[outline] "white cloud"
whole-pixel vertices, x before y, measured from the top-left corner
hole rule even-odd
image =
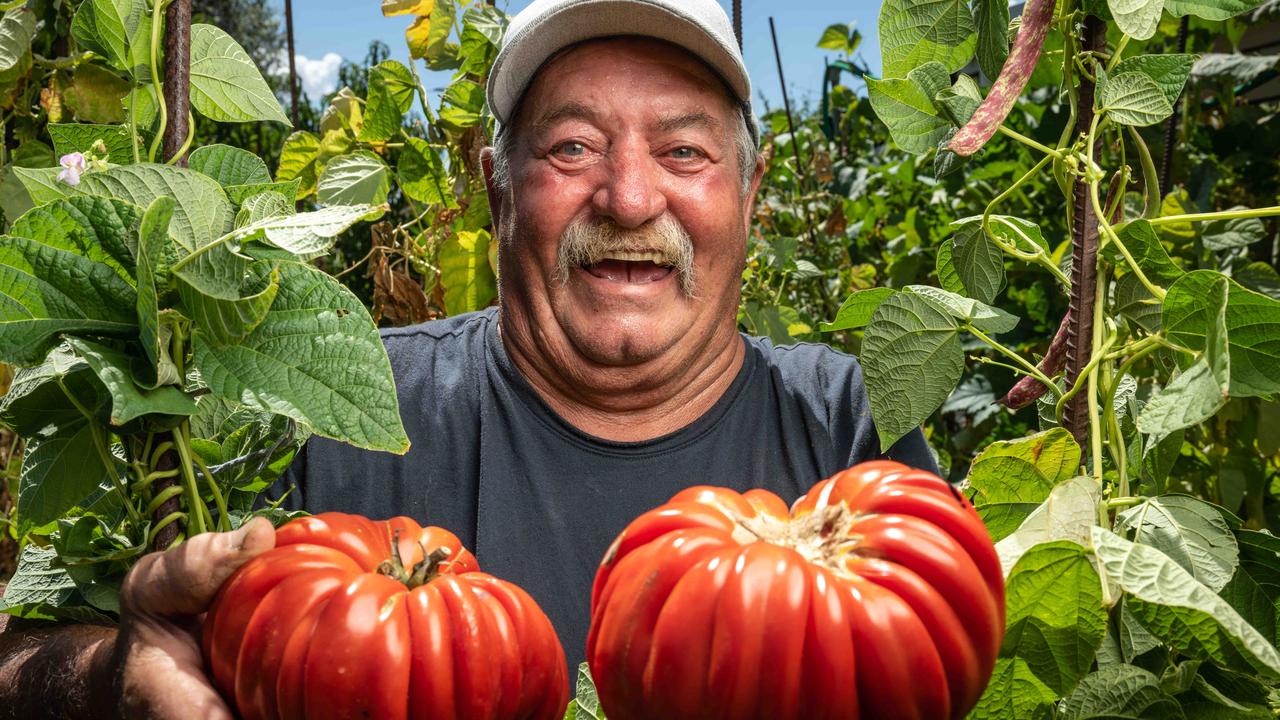
[[[341,56],[333,52],[328,52],[320,59],[310,59],[300,54],[295,55],[296,69],[301,87],[306,94],[314,101],[319,100],[323,95],[333,92],[336,88],[339,68],[343,60]],[[287,74],[287,62],[284,67]]]

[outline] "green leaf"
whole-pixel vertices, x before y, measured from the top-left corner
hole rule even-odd
[[[1228,583],[1220,590],[1219,595],[1237,611],[1243,619],[1267,638],[1275,638],[1277,629],[1276,616],[1276,598],[1263,587],[1251,573],[1248,567],[1242,566],[1236,572]]]
[[[248,294],[241,297],[241,291],[228,295],[221,293],[205,292],[189,283],[180,283],[178,287],[183,310],[192,318],[195,327],[217,344],[228,345],[236,343],[257,328],[265,318],[273,303],[279,290],[279,271],[271,267],[269,272],[252,274],[245,282]],[[265,268],[271,266],[264,261],[260,261]]]
[[[384,161],[372,152],[361,150],[350,154],[336,157],[327,164],[319,178],[317,191],[319,202],[323,205],[347,205],[368,204],[379,205],[386,202],[390,187],[390,171]]]
[[[382,208],[369,205],[337,205],[310,212],[268,218],[245,226],[236,231],[239,237],[246,238],[261,236],[273,245],[308,259],[327,252],[332,246],[338,235],[364,218],[379,212]]]
[[[857,291],[849,295],[842,304],[833,320],[820,326],[822,332],[830,332],[841,330],[862,328],[869,322],[875,310],[883,300],[895,293],[894,289],[881,287]]]
[[[136,300],[136,291],[110,267],[69,251],[26,238],[0,236],[0,361],[25,365],[38,364],[63,333],[80,333],[119,336],[133,335],[137,329],[133,311]]]
[[[54,145],[55,154],[59,157],[63,155],[76,152],[87,153],[97,141],[101,140],[107,149],[109,162],[117,164],[128,164],[133,162],[132,139],[126,127],[115,125],[101,125],[74,123],[48,123],[47,128]]]
[[[426,141],[410,136],[401,152],[397,167],[397,181],[402,191],[411,199],[430,204],[444,204],[448,207],[457,207],[453,191],[453,185],[447,174],[438,154]]]
[[[272,182],[265,162],[252,153],[224,144],[214,144],[201,147],[192,152],[188,159],[188,168],[214,179],[222,187],[252,184],[264,184]]]
[[[173,385],[165,385],[149,390],[141,387],[135,382],[130,368],[132,359],[124,353],[101,344],[77,338],[67,340],[80,356],[84,358],[110,394],[112,403],[110,421],[114,425],[120,426],[140,416],[155,413],[167,415],[187,416],[195,413],[196,405],[194,399]]]
[[[1137,264],[1151,281],[1166,287],[1184,275],[1185,271],[1173,262],[1151,224],[1146,219],[1140,219],[1125,224],[1117,233]],[[1106,258],[1117,265],[1122,265],[1126,262],[1120,252],[1112,245],[1107,245]]]
[[[24,168],[15,166],[10,169],[28,193],[33,205],[38,206],[67,196],[78,192],[76,188],[56,180],[60,168]]]
[[[1229,280],[1226,320],[1227,337],[1230,351],[1230,394],[1235,397],[1264,396],[1280,391],[1280,301],[1246,289]],[[1213,288],[1221,274],[1207,270],[1197,270],[1189,273],[1171,286],[1164,302],[1162,321],[1169,339],[1197,351],[1203,351],[1216,319],[1218,308],[1214,302]]]
[[[914,293],[897,293],[883,301],[875,311],[864,337],[861,357],[871,406],[882,450],[886,450],[905,434],[915,428],[937,409],[957,385],[964,365],[956,321],[934,302]]]
[[[95,411],[100,403],[98,388],[86,363],[63,344],[51,351],[39,365],[17,369],[6,394],[0,397],[0,422],[21,436],[32,436],[45,427],[80,420],[83,416],[67,396],[75,397],[88,410]]]
[[[1280,56],[1273,55],[1263,56],[1234,53],[1205,53],[1198,58],[1190,74],[1193,79],[1240,84],[1249,83],[1264,73],[1274,69],[1280,64]]]
[[[1157,676],[1137,666],[1122,664],[1105,667],[1085,677],[1077,688],[1064,701],[1058,717],[1064,720],[1091,720],[1095,718],[1112,718],[1166,720],[1184,717],[1178,702],[1164,692]]]
[[[83,176],[80,188],[84,191],[95,195],[125,199],[140,207],[149,207],[157,197],[166,196],[173,198],[176,204],[170,234],[187,253],[228,232],[232,228],[233,212],[223,190],[213,179],[190,169],[157,164],[144,164],[114,167],[105,172],[90,173]]]
[[[982,72],[992,81],[999,76],[1009,52],[1009,34],[1010,15],[1008,3],[1003,0],[973,0],[972,5],[977,31],[977,59]]]
[[[1126,72],[1109,77],[1100,87],[1095,104],[1099,111],[1106,112],[1112,121],[1122,125],[1141,126],[1152,125],[1170,116],[1173,111],[1172,105],[1166,97],[1160,85],[1150,77],[1140,72]]]
[[[605,720],[605,716],[600,706],[595,686],[587,663],[583,662],[579,665],[574,696],[566,710],[564,720]]]
[[[1129,72],[1136,72],[1151,78],[1160,88],[1171,107],[1176,103],[1196,60],[1196,56],[1189,54],[1138,55],[1123,59],[1112,71],[1113,76]]]
[[[196,111],[207,118],[220,122],[247,122],[257,120],[275,121],[290,126],[289,121],[278,101],[249,56],[239,44],[225,32],[215,26],[197,23],[190,26],[190,54],[191,102]]]
[[[883,72],[885,77],[902,77],[915,68],[932,61],[940,62],[948,73],[958,71],[972,58],[977,41],[974,18],[967,4],[961,0],[887,0],[880,6],[879,27]]]
[[[295,215],[296,211],[292,193],[286,194],[268,191],[259,193],[246,198],[243,202],[236,216],[236,227],[240,228],[272,218]]]
[[[1163,8],[1176,17],[1191,15],[1209,20],[1225,20],[1256,8],[1262,4],[1262,0],[1165,0]]]
[[[135,35],[146,10],[145,4],[136,0],[87,0],[80,5],[71,24],[72,35],[81,46],[104,56],[116,68],[123,71],[131,70],[129,59],[129,40]]]
[[[905,79],[866,79],[870,102],[875,113],[888,128],[895,143],[905,151],[920,154],[933,150],[949,131],[952,124],[940,115],[933,97],[951,85],[944,67],[937,63],[929,63],[911,71]]]
[[[280,195],[291,203],[295,202],[298,197],[302,181],[300,177],[284,182],[259,183],[240,185],[231,185],[224,187],[227,197],[233,205],[240,206],[250,197],[264,193],[272,193]]]
[[[1280,653],[1224,600],[1200,583],[1172,559],[1154,547],[1133,543],[1101,527],[1094,527],[1093,543],[1106,591],[1113,602],[1118,589],[1128,594],[1126,602],[1137,619],[1151,632],[1175,650],[1192,657],[1207,657],[1220,666],[1258,672],[1270,678],[1280,677]]]
[[[297,131],[289,136],[282,147],[276,174],[276,181],[300,180],[297,199],[302,199],[315,191],[318,176],[316,162],[320,147],[320,140],[315,134],[307,131]]]
[[[1117,528],[1135,531],[1134,541],[1155,547],[1173,559],[1199,581],[1215,592],[1221,590],[1231,578],[1239,562],[1239,553],[1235,537],[1217,509],[1205,502],[1192,497],[1180,495],[1168,495],[1149,498],[1117,516]]]
[[[1116,285],[1115,295],[1116,299],[1115,308],[1120,314],[1153,335],[1161,329],[1161,302],[1150,293],[1135,274],[1130,273],[1121,277]]]
[[[5,12],[0,21],[0,72],[8,71],[17,66],[30,49],[32,39],[35,33],[37,19],[34,11],[25,7],[19,7]]]
[[[1063,540],[1086,546],[1090,541],[1091,527],[1096,523],[1100,489],[1096,481],[1086,476],[1080,476],[1060,483],[1051,490],[1047,498],[1025,518],[1015,531],[997,542],[996,549],[1002,565],[1003,572],[1007,576],[1015,564],[1027,550],[1042,543]]]
[[[198,329],[193,334],[195,366],[213,393],[263,411],[285,415],[313,428],[316,433],[364,448],[404,453],[410,445],[401,424],[390,365],[374,322],[359,299],[332,277],[303,263],[281,263],[279,292],[264,320],[237,344],[223,345]],[[266,268],[254,268],[260,280]]]
[[[1195,363],[1149,400],[1137,418],[1137,427],[1142,433],[1162,437],[1178,430],[1198,424],[1212,417],[1226,402],[1229,395],[1231,372],[1227,321],[1228,299],[1228,279],[1218,274],[1202,299],[1216,309],[1213,321],[1208,328],[1205,351]]]
[[[1056,541],[1037,545],[1026,552],[1013,568],[1006,583],[1006,632],[1001,651],[1001,657],[1017,657],[1026,661],[1029,670],[1060,696],[1066,694],[1089,672],[1106,630],[1107,614],[1103,606],[1098,576],[1084,547],[1070,541]]]
[[[984,332],[996,334],[1012,331],[1019,322],[1018,318],[1000,309],[943,289],[921,285],[908,285],[904,290],[928,297],[940,307],[944,308],[957,320],[969,324]]]
[[[169,373],[161,371],[167,356],[160,333],[159,316],[161,290],[167,286],[170,269],[176,253],[168,234],[168,228],[172,218],[174,203],[172,199],[164,196],[155,199],[145,213],[139,230],[137,275],[138,287],[137,316],[140,330],[139,340],[152,368],[156,369],[156,380]],[[115,424],[123,424],[124,420]]]
[[[944,289],[957,294],[965,294],[967,290],[960,278],[954,262],[954,244],[952,239],[948,238],[938,248],[935,265],[940,286]]]
[[[109,266],[126,283],[133,285],[133,254],[131,246],[141,214],[138,208],[121,200],[80,195],[54,201],[29,211],[16,221],[10,231],[11,235],[27,238],[52,247],[73,252],[95,262]]]
[[[985,448],[974,461],[968,479],[969,487],[976,493],[971,499],[994,539],[998,541],[1016,530],[1036,507],[1046,501],[1054,487],[1076,476],[1080,465],[1080,448],[1069,433],[1060,427],[1014,441],[997,441]]]
[[[1037,678],[1022,658],[1002,658],[997,659],[991,678],[984,693],[976,706],[967,717],[971,720],[1049,720],[1053,714],[1053,702],[1059,697],[1054,691]]]
[[[379,142],[388,140],[400,130],[404,114],[411,108],[416,85],[408,68],[395,60],[384,60],[369,71],[368,95],[363,124],[357,138],[363,142]]]
[[[52,547],[41,547],[35,544],[29,544],[23,547],[14,576],[9,581],[4,590],[2,604],[7,607],[41,604],[57,606],[69,600],[75,591],[75,585],[64,568],[55,566],[56,552]]]
[[[1217,220],[1206,223],[1202,229],[1202,241],[1206,248],[1217,251],[1247,246],[1265,239],[1267,235],[1264,223],[1259,218],[1234,218],[1223,220]],[[1243,206],[1235,206],[1231,210],[1244,210]]]
[[[48,426],[29,438],[23,458],[18,500],[22,509],[22,522],[38,525],[52,522],[83,500],[108,478],[111,471],[103,462],[103,457],[95,443],[94,433],[99,432],[96,425],[82,418],[61,424]]]
[[[1107,0],[1107,4],[1116,23],[1122,32],[1137,40],[1148,40],[1154,35],[1158,25],[1165,0]]]
[[[445,308],[449,315],[453,315],[480,309],[487,306],[497,295],[496,279],[488,263],[487,255],[491,238],[487,230],[481,229],[474,231],[461,231],[450,236],[441,247],[439,259],[441,275],[440,280],[444,287]]]
[[[983,233],[979,224],[961,222],[952,238],[953,249],[952,260],[959,278],[967,294],[984,303],[993,304],[1005,285],[1004,257],[1001,250]]]
[[[461,79],[449,84],[442,96],[443,100],[461,110],[477,114],[481,112],[485,102],[485,88],[477,82]]]

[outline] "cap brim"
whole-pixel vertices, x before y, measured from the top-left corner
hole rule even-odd
[[[725,47],[736,42],[733,38],[721,38],[720,34],[673,7],[637,0],[597,0],[571,4],[519,30],[516,35],[507,37],[490,73],[489,94],[492,112],[499,123],[506,124],[528,84],[546,59],[558,51],[575,43],[595,38],[624,35],[640,35],[668,41],[686,49],[702,59],[724,80],[740,102],[750,102],[750,82],[744,67]]]

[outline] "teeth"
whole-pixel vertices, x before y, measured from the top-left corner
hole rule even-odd
[[[666,264],[665,258],[661,253],[653,251],[645,252],[623,252],[619,251],[606,253],[601,258],[602,260],[607,259],[635,262],[649,261],[658,264]]]

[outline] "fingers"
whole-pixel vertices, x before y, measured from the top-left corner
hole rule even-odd
[[[155,719],[186,718],[212,720],[232,720],[233,716],[228,706],[204,675],[199,647],[191,638],[165,627],[167,622],[130,627],[120,684],[120,707],[123,717]]]
[[[232,573],[251,558],[275,546],[275,531],[265,518],[257,517],[234,532],[201,534],[168,551],[149,555],[140,560],[126,578],[121,593],[122,614],[136,613],[156,616],[195,615],[206,610],[220,586]]]

